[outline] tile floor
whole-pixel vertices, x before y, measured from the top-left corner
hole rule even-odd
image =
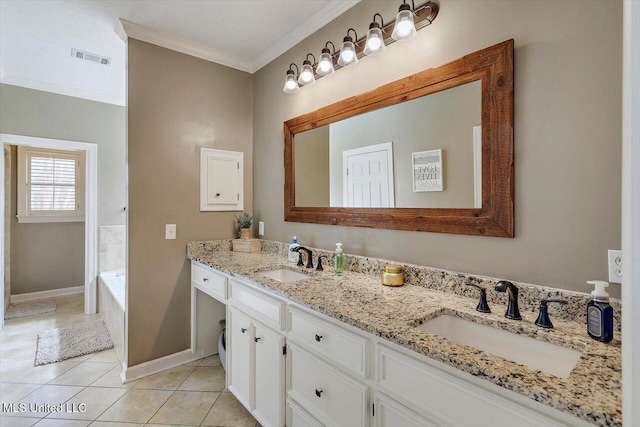
[[[6,407],[0,408],[0,427],[36,426],[41,427],[120,427],[197,426],[260,427],[253,418],[225,388],[225,374],[216,355],[122,385],[119,378],[121,368],[114,350],[109,350],[34,368],[37,334],[49,329],[95,320],[99,315],[83,315],[83,295],[56,298],[57,312],[25,318],[8,320],[0,334],[0,401],[3,405],[11,403],[36,404],[63,405],[65,412],[51,412],[42,407],[33,412],[10,412]]]

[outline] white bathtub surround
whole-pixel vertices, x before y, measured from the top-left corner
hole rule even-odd
[[[98,308],[100,317],[104,320],[113,342],[116,353],[121,363],[124,361],[125,313],[125,279],[124,270],[120,270],[114,272],[100,273],[98,281]]]
[[[109,272],[125,269],[126,243],[126,229],[123,224],[118,226],[100,226],[100,237],[99,272]]]

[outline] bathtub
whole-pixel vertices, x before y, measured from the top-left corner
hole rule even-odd
[[[122,363],[124,360],[124,347],[125,303],[126,294],[125,289],[125,270],[116,270],[118,271],[103,272],[99,274],[98,281],[98,309],[100,317],[104,320],[113,342],[116,353]]]

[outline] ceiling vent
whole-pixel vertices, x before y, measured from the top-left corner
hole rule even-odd
[[[109,58],[76,49],[71,49],[71,56],[78,59],[92,62],[108,66],[111,64],[111,59]]]

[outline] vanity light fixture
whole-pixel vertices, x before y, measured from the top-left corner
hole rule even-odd
[[[386,48],[381,28],[385,27],[384,26],[384,22],[382,17],[379,13],[375,13],[366,36],[366,41],[364,50],[364,54],[369,56],[381,54],[381,53],[385,52]],[[376,22],[376,17],[380,17],[380,23]]]
[[[283,90],[286,93],[297,93],[300,89],[296,77],[297,71],[299,70],[296,64],[292,63],[289,68],[286,74],[285,82]],[[296,72],[291,69],[295,66]]]
[[[355,40],[357,40],[357,33],[353,28],[349,28],[341,46],[340,53],[338,60],[338,64],[344,67],[345,66],[357,64],[358,60],[356,49],[353,38],[348,35],[351,30],[355,35]]]
[[[327,41],[324,47],[321,52],[320,59],[316,68],[316,73],[321,76],[325,76],[331,74],[335,71],[333,61],[333,56],[335,56],[335,45],[331,41]],[[330,51],[328,47],[329,43],[333,48],[333,52]]]
[[[416,34],[416,30],[414,20],[414,11],[415,7],[412,0],[412,7],[403,0],[403,4],[400,5],[399,11],[396,17],[394,29],[391,37],[396,41],[412,39]]]
[[[314,55],[310,53],[308,53],[303,63],[298,80],[299,85],[306,85],[315,83],[315,80],[313,66],[315,66],[316,59]],[[309,56],[313,57],[313,64],[308,60]]]
[[[297,64],[291,64],[286,76],[284,92],[289,93],[299,92],[300,86],[312,84],[318,79],[331,74],[343,67],[355,64],[364,56],[371,56],[383,53],[389,45],[399,40],[405,40],[415,37],[417,31],[431,24],[439,13],[439,0],[428,0],[416,7],[413,0],[408,5],[407,0],[403,0],[395,20],[385,23],[381,14],[375,13],[365,38],[358,39],[355,29],[349,28],[338,53],[335,45],[330,41],[326,42],[319,57],[319,61],[315,64],[315,56],[308,53],[300,70],[293,71],[292,66]],[[313,65],[309,59],[310,54],[313,58]],[[331,44],[332,50],[328,49]]]

